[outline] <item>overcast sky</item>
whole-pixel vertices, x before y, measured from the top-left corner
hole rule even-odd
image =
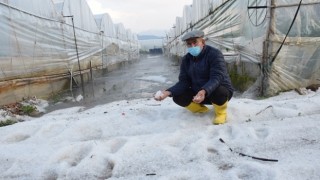
[[[133,33],[138,33],[151,30],[159,30],[168,31],[175,23],[175,18],[178,16],[182,17],[184,5],[191,5],[193,0],[86,0],[91,9],[93,14],[97,14],[108,13],[111,17],[114,23],[122,23],[126,28],[131,29]]]

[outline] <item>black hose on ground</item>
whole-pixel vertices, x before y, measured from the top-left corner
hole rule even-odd
[[[253,159],[264,161],[278,162],[278,160],[274,159],[270,159],[257,157],[244,154],[243,153],[234,151],[226,144],[222,138],[218,139],[221,140],[219,141],[223,143],[227,146],[228,146],[229,150],[232,152],[234,152],[240,155],[241,156],[249,157]]]

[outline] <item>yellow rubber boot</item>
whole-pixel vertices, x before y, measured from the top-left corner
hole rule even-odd
[[[224,124],[226,122],[227,112],[227,107],[228,101],[226,101],[223,105],[219,106],[220,105],[213,104],[215,113],[215,119],[213,120],[213,124],[217,125],[220,124]]]
[[[209,110],[205,105],[199,104],[192,102],[187,106],[186,107],[187,109],[193,113],[204,113],[209,111]]]

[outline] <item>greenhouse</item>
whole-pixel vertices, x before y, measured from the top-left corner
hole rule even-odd
[[[320,82],[320,23],[319,19],[320,13],[320,0],[249,0],[245,1],[241,0],[193,0],[192,5],[183,7],[183,17],[177,17],[174,26],[168,30],[166,52],[169,56],[180,57],[186,53],[186,48],[180,39],[185,33],[194,29],[199,29],[205,32],[206,43],[220,49],[224,54],[225,58],[228,63],[229,70],[233,83],[238,89],[247,90],[255,90],[259,96],[272,96],[284,91],[305,87],[315,86],[319,86]]]
[[[1,69],[0,80],[0,92],[1,104],[5,104],[18,101],[25,97],[37,96],[44,97],[49,96],[62,90],[70,88],[75,84],[79,84],[84,82],[90,78],[90,71],[99,69],[108,68],[116,64],[133,60],[139,58],[139,44],[136,35],[126,28],[121,24],[113,24],[111,17],[107,13],[99,16],[94,16],[85,0],[28,0],[28,4],[23,0],[0,0],[0,47],[0,65]]]

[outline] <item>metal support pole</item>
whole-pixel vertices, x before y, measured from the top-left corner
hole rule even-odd
[[[103,56],[104,48],[104,31],[100,31],[101,39],[101,48],[102,46],[101,51],[101,65],[103,69],[104,67],[103,57],[104,55]]]
[[[76,34],[75,32],[75,28],[74,24],[73,15],[69,16],[63,16],[66,17],[71,17],[73,30],[75,44],[77,57],[78,63],[79,73],[80,71],[81,85],[82,89],[83,97],[85,97],[84,82],[82,73],[81,68],[79,56],[77,44]]]

